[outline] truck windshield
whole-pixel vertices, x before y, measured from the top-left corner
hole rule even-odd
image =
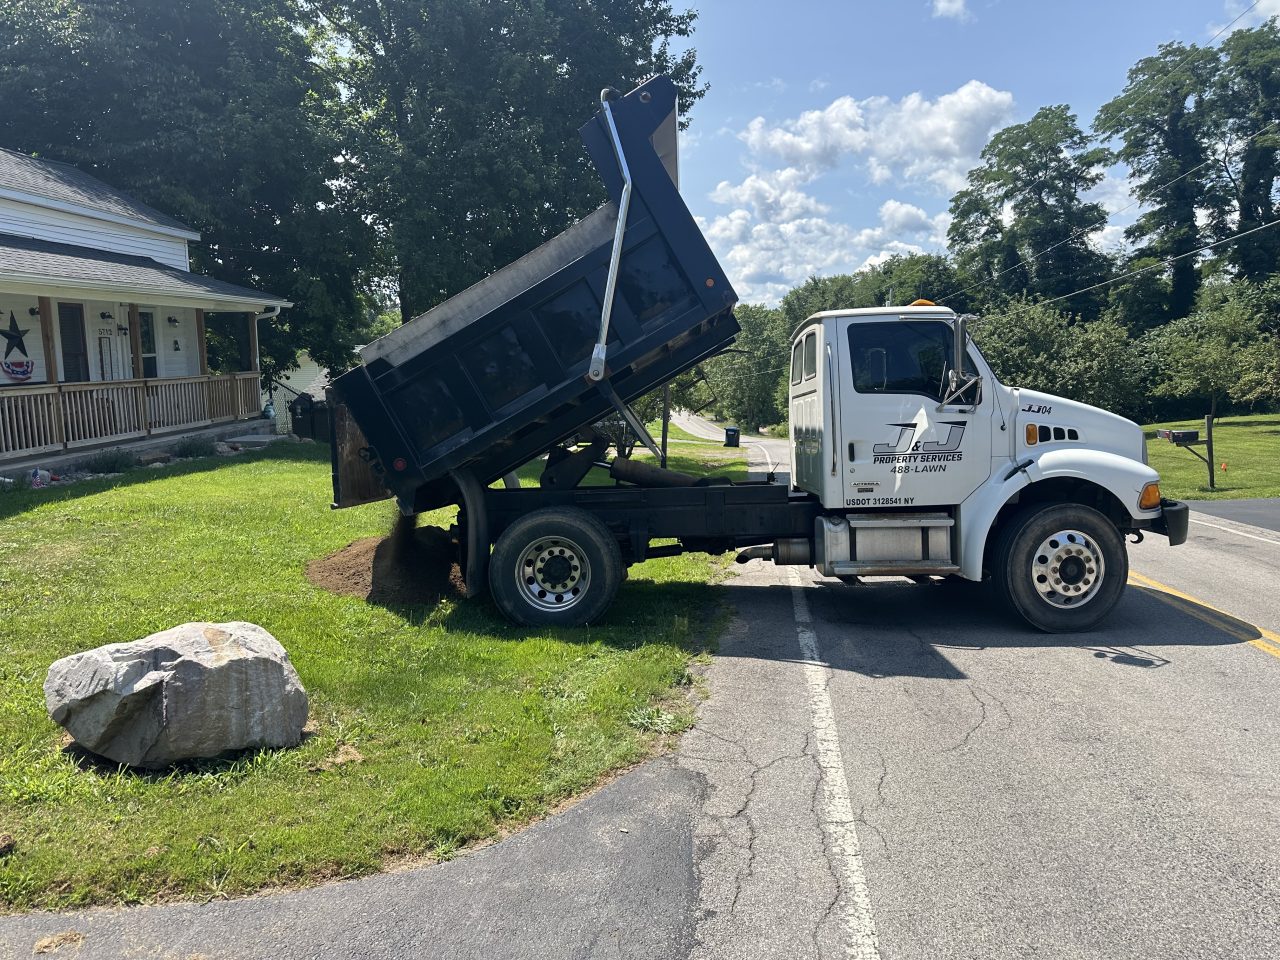
[[[848,333],[855,391],[862,393],[918,394],[941,402],[945,394],[948,373],[952,365],[952,333],[949,325],[936,321],[851,323]]]

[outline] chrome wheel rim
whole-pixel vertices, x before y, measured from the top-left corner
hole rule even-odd
[[[1032,557],[1031,578],[1034,589],[1045,602],[1058,609],[1072,609],[1086,604],[1097,594],[1105,576],[1105,566],[1101,550],[1094,539],[1079,531],[1064,530],[1045,538]]]
[[[581,548],[573,541],[563,537],[544,537],[536,540],[521,554],[514,571],[517,584],[522,595],[530,605],[543,610],[564,610],[579,603],[590,582],[590,565]]]

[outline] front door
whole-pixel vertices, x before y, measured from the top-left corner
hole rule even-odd
[[[63,377],[64,382],[86,382],[90,380],[88,354],[85,336],[83,305],[75,303],[58,303],[59,328],[64,370]]]
[[[945,506],[959,504],[989,477],[990,470],[992,401],[979,395],[974,405],[976,386],[966,393],[964,404],[953,403],[938,409],[946,394],[953,362],[952,324],[940,319],[904,319],[888,316],[850,319],[840,324],[842,362],[841,417],[846,506],[860,508]]]

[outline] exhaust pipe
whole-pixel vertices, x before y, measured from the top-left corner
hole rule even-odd
[[[812,552],[809,540],[805,538],[785,538],[770,544],[753,546],[742,549],[735,557],[736,563],[745,563],[753,559],[772,561],[780,565],[812,565]]]

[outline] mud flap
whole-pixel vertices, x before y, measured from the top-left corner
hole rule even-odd
[[[485,498],[485,488],[468,469],[451,471],[451,476],[457,485],[461,499],[459,519],[461,554],[461,566],[466,598],[476,598],[482,596],[487,592],[487,573],[490,551],[489,528]]]

